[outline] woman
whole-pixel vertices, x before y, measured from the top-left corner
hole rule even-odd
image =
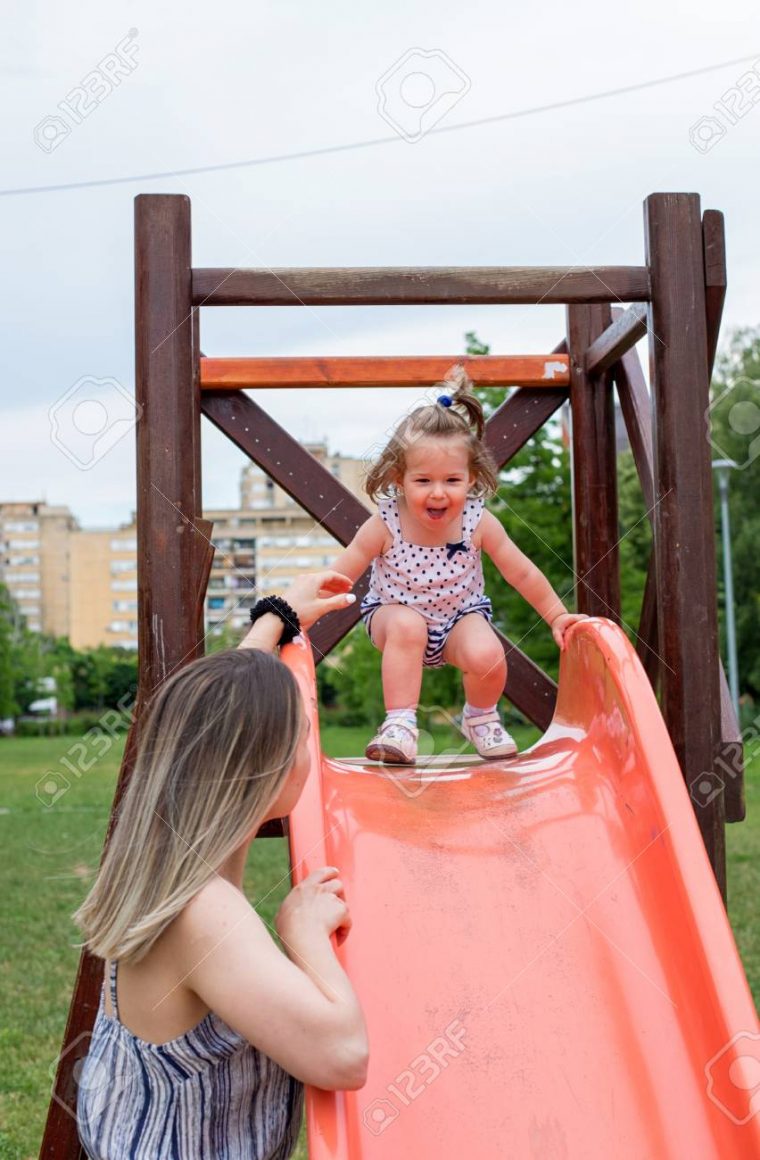
[[[304,1082],[329,1090],[357,1089],[365,1083],[368,1053],[366,1028],[357,998],[333,951],[331,933],[344,937],[351,923],[337,868],[320,868],[288,894],[275,919],[284,954],[243,893],[243,872],[250,845],[262,822],[289,814],[297,802],[308,774],[307,721],[294,677],[273,653],[279,644],[326,613],[353,603],[350,580],[336,572],[300,577],[288,591],[288,600],[259,601],[251,616],[257,618],[240,647],[195,661],[174,674],[160,689],[143,726],[137,760],[110,843],[92,891],[75,916],[90,951],[105,960],[105,981],[91,1043],[79,1082],[78,1119],[81,1139],[88,1156],[113,1160],[124,1157],[283,1160],[293,1152],[300,1124]]]

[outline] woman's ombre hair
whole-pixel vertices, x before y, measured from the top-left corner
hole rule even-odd
[[[93,888],[74,916],[90,952],[104,959],[139,962],[182,909],[259,826],[278,795],[296,756],[303,713],[296,683],[290,671],[272,654],[249,648],[224,651],[190,663],[165,682],[157,694],[142,727],[135,767],[118,811],[116,824]]]

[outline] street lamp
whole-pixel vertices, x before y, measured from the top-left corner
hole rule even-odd
[[[730,692],[738,721],[739,715],[738,662],[737,657],[731,548],[729,507],[728,502],[730,471],[737,468],[737,464],[729,459],[712,460],[712,468],[717,472],[721,504],[721,520],[724,574],[726,632],[728,659],[728,672]]]

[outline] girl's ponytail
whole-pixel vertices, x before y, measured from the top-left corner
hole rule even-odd
[[[474,429],[478,441],[482,439],[485,427],[485,420],[482,405],[474,394],[472,382],[462,364],[456,364],[447,371],[443,381],[436,384],[436,388],[442,388],[451,398],[451,406],[466,420],[468,427]]]

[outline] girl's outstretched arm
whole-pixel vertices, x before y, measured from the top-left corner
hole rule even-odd
[[[376,514],[370,517],[358,530],[351,542],[338,557],[333,566],[335,570],[355,581],[360,577],[373,560],[384,552],[391,542],[391,537],[381,517]]]
[[[491,512],[485,512],[480,523],[481,547],[492,560],[505,580],[523,597],[550,626],[554,638],[561,650],[564,646],[564,634],[571,624],[586,617],[582,614],[570,613],[543,573],[513,542],[501,524]]]

